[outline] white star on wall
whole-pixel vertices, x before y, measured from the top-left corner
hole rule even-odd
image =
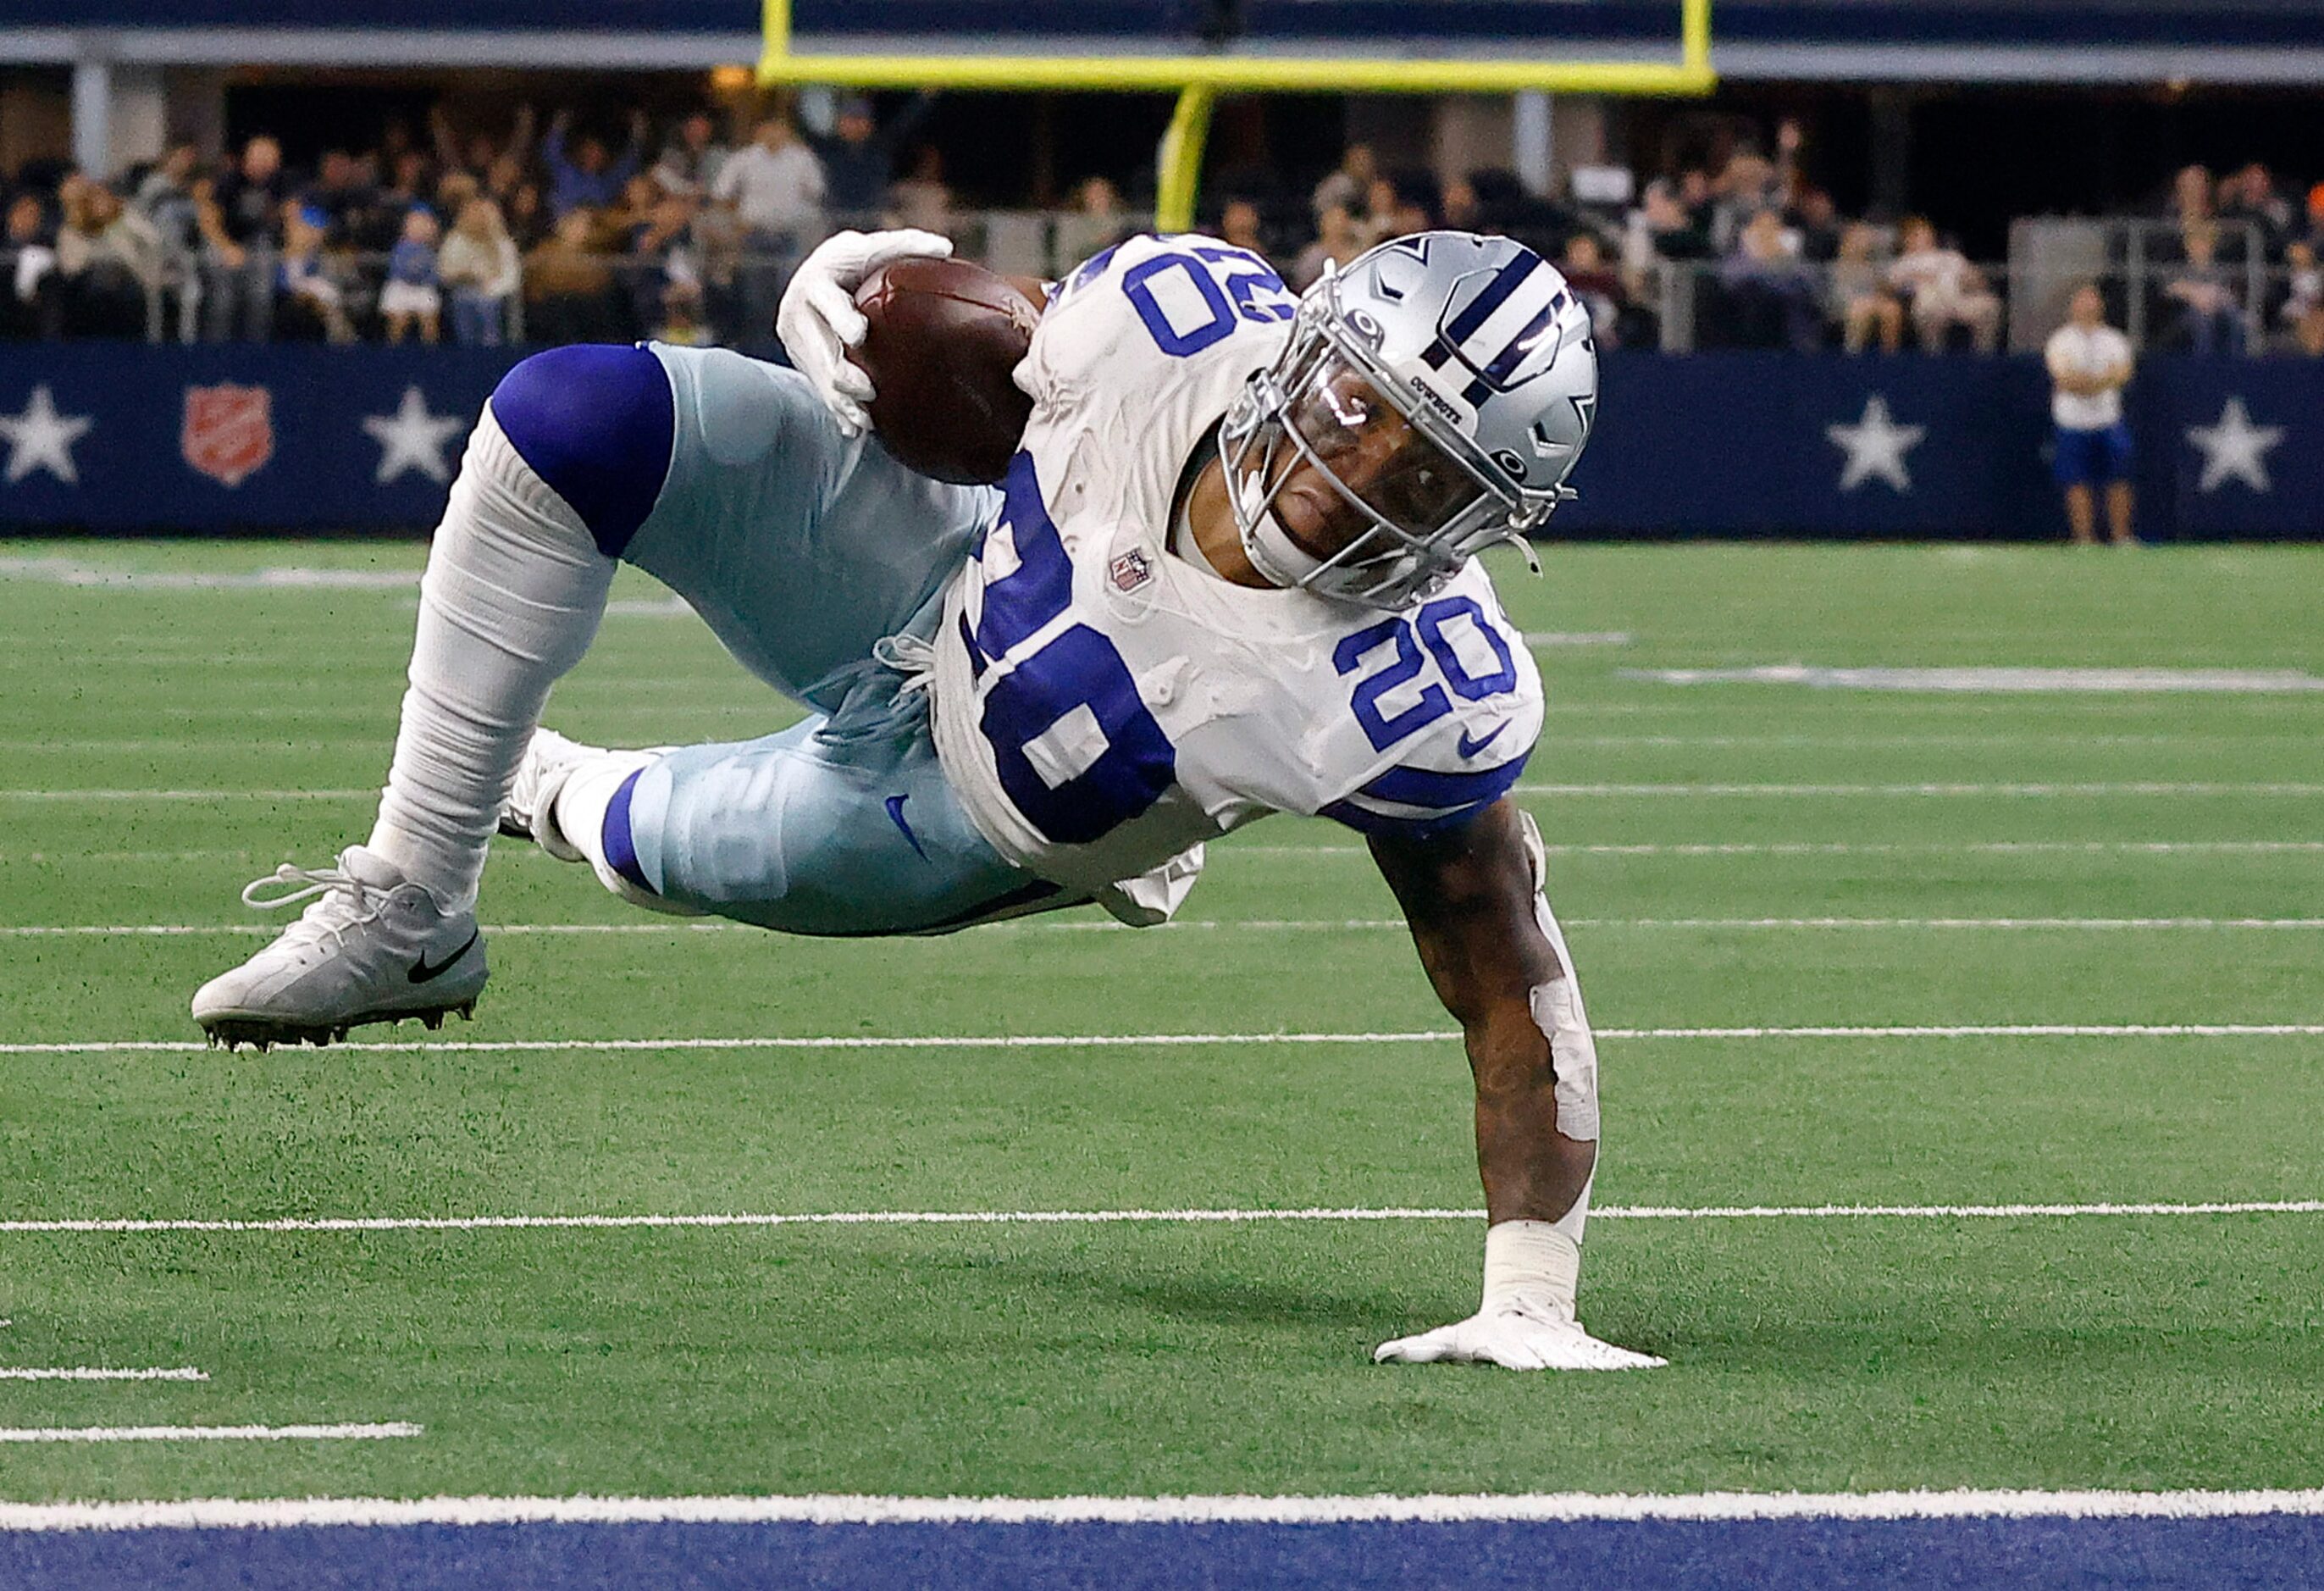
[[[1846,458],[1837,487],[1843,492],[1853,491],[1868,479],[1877,477],[1901,495],[1914,489],[1904,456],[1927,434],[1925,426],[1895,424],[1884,397],[1877,393],[1868,396],[1861,419],[1855,425],[1835,424],[1824,428],[1828,439],[1845,452]]]
[[[2200,493],[2212,493],[2232,477],[2256,493],[2266,494],[2273,488],[2265,466],[2265,454],[2285,438],[2284,426],[2255,426],[2241,396],[2227,397],[2219,421],[2213,427],[2186,427],[2186,439],[2205,455],[2198,486]]]
[[[407,386],[397,412],[391,416],[368,416],[361,421],[363,430],[383,447],[374,480],[384,484],[414,468],[439,484],[449,481],[451,473],[445,458],[445,443],[465,427],[459,416],[437,417],[430,413],[421,389],[415,384]]]
[[[10,484],[20,482],[36,469],[45,469],[67,485],[78,485],[78,473],[70,452],[71,445],[92,427],[93,416],[61,416],[55,407],[51,388],[44,384],[32,388],[24,411],[14,416],[0,415],[0,439],[6,439],[10,451],[4,479]]]

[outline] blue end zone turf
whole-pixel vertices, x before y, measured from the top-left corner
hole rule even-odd
[[[2015,1518],[1423,1523],[1240,1523],[549,1524],[0,1532],[0,1584],[66,1591],[110,1591],[125,1585],[326,1588],[390,1586],[417,1591],[472,1587],[804,1586],[846,1591],[925,1586],[1006,1591],[1045,1586],[1102,1586],[1107,1591],[1266,1586],[1280,1591],[1551,1586],[1565,1591],[1731,1587],[2203,1587],[2205,1591],[2257,1591],[2324,1585],[2324,1516],[2266,1515],[2221,1518]]]

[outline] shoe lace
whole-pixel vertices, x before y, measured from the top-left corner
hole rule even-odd
[[[365,909],[375,898],[383,902],[389,892],[366,883],[340,868],[307,869],[285,863],[270,874],[251,882],[240,893],[244,904],[260,911],[275,911],[310,900],[317,903],[285,931],[281,941],[319,939],[326,932],[337,937],[366,917]]]

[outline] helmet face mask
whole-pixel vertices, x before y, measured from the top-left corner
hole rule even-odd
[[[1568,495],[1562,483],[1585,440],[1595,402],[1595,363],[1585,310],[1539,256],[1508,240],[1437,232],[1380,245],[1312,290],[1301,306],[1291,342],[1274,367],[1253,377],[1222,424],[1219,446],[1245,555],[1268,579],[1386,609],[1400,608],[1440,586],[1486,545],[1523,539]]]

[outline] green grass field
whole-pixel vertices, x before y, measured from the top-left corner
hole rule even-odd
[[[0,1498],[631,1492],[1067,1494],[2312,1486],[2324,1470],[2324,1214],[1622,1217],[1592,1224],[1583,1317],[1601,1335],[1674,1362],[1651,1374],[1566,1378],[1369,1364],[1371,1346],[1473,1307],[1477,1220],[314,1232],[0,1232],[0,1366],[198,1366],[207,1383],[0,1382],[0,1428],[412,1420],[400,1440],[0,1446]],[[221,581],[263,566],[413,570],[416,547],[0,546],[0,923],[9,930],[180,925],[187,934],[0,933],[0,1216],[14,1220],[1476,1206],[1462,1059],[1452,1041],[1038,1048],[673,1049],[669,1039],[1415,1032],[1446,1027],[1360,846],[1326,824],[1276,819],[1220,847],[1179,928],[1135,934],[1079,912],[931,941],[816,943],[633,915],[578,870],[504,844],[485,879],[485,924],[624,930],[492,936],[493,982],[461,1041],[642,1040],[632,1049],[460,1050],[377,1028],[392,1050],[206,1052],[184,1008],[194,985],[263,942],[235,890],[284,858],[317,865],[365,832],[392,732],[414,591]],[[1655,682],[1624,671],[1781,663],[2318,670],[2324,648],[2318,550],[1555,549],[1544,581],[1501,570],[1508,606],[1528,631],[1629,638],[1540,647],[1550,718],[1523,796],[1554,848],[1552,880],[1600,1029],[2324,1022],[2324,694],[1947,694]],[[2324,1038],[2291,1035],[1608,1037],[1600,1208],[2312,1200],[2324,1194]],[[640,580],[549,713],[568,734],[618,744],[752,736],[791,717]],[[67,585],[50,559],[147,578]],[[162,1050],[27,1050],[143,1040]]]

